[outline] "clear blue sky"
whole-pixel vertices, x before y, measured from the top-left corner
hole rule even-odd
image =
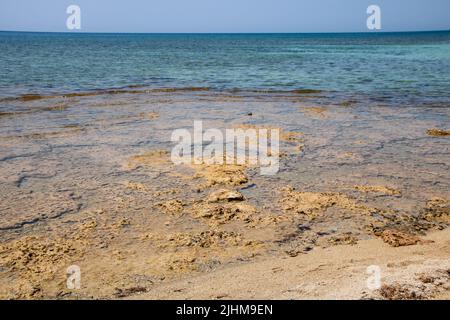
[[[368,31],[366,27],[366,8],[371,4],[380,5],[382,12],[382,31],[450,30],[450,0],[278,0],[0,0],[0,30],[41,31],[66,31],[66,8],[72,4],[80,5],[82,12],[82,32],[261,32],[353,32]]]

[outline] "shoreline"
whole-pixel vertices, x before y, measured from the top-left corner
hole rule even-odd
[[[129,299],[165,299],[188,300],[217,299],[232,300],[249,299],[254,300],[309,299],[388,299],[380,294],[379,290],[367,289],[366,282],[370,275],[366,269],[371,265],[379,265],[381,270],[381,285],[394,287],[398,284],[411,299],[426,299],[450,299],[450,228],[445,230],[431,233],[423,238],[433,243],[394,248],[378,239],[364,240],[355,245],[347,245],[324,248],[317,248],[306,254],[295,257],[274,258],[224,268],[210,273],[176,281],[155,287],[149,292],[132,296]],[[447,273],[447,282],[429,281],[427,279],[440,277],[439,271]]]
[[[325,93],[326,91],[319,89],[293,89],[289,90],[275,89],[226,88],[220,89],[208,87],[182,87],[153,87],[142,85],[131,85],[117,88],[90,89],[92,90],[66,92],[47,94],[42,95],[38,93],[34,93],[20,94],[16,96],[6,97],[0,98],[0,103],[17,101],[22,102],[27,102],[39,100],[66,99],[80,97],[87,97],[107,95],[140,94],[147,94],[170,93],[174,94],[181,93],[200,93],[205,92],[211,95],[254,94],[253,95],[261,94],[276,95],[281,95],[283,94],[295,96],[303,96],[307,97],[311,94],[316,94]]]

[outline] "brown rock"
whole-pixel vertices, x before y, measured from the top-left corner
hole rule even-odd
[[[240,193],[237,191],[232,190],[220,189],[210,194],[208,198],[208,202],[214,203],[215,202],[226,201],[230,202],[231,201],[241,201],[245,200],[244,196]]]
[[[381,236],[384,242],[385,242],[394,247],[405,246],[414,245],[421,241],[419,237],[399,231],[393,230],[386,230],[382,232]]]
[[[427,129],[427,134],[431,136],[449,136],[450,134],[450,130],[433,129],[429,129],[428,131]]]
[[[422,293],[407,287],[397,284],[385,285],[380,288],[379,292],[382,297],[387,300],[418,300],[426,298]]]

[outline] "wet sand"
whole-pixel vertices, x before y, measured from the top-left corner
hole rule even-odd
[[[131,90],[1,101],[0,131],[0,297],[13,299],[182,298],[400,298],[403,289],[384,287],[383,291],[369,292],[360,285],[373,256],[383,266],[399,263],[385,285],[390,287],[397,279],[401,286],[416,285],[416,277],[425,272],[438,281],[417,296],[403,294],[407,298],[433,298],[448,290],[449,251],[447,226],[450,222],[450,184],[448,127],[450,112],[446,107],[413,106],[391,107],[384,105],[366,107],[361,103],[322,99],[319,92],[217,92],[185,89],[138,92]],[[204,128],[281,128],[280,172],[273,176],[261,176],[257,168],[243,165],[174,165],[170,160],[172,130],[183,128],[192,129],[194,120],[203,120]],[[273,279],[290,279],[316,285],[291,291],[282,283],[266,286],[260,281],[278,265],[287,266]],[[77,264],[81,270],[81,288],[73,291],[66,287],[66,268]],[[395,278],[406,261],[413,261],[409,276]],[[340,291],[344,280],[352,289]],[[296,273],[296,264],[309,271]],[[335,274],[344,265],[345,275]],[[246,283],[250,291],[239,290]],[[203,290],[198,287],[207,280]]]

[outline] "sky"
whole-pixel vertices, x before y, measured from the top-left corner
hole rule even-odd
[[[403,31],[450,30],[450,0],[272,0],[0,0],[0,30],[7,31],[84,32],[133,32],[156,33],[258,33],[299,32],[374,32],[367,29],[366,22],[368,15],[366,11],[368,6],[374,4],[381,8],[381,31]],[[69,16],[65,11],[69,5],[78,5],[81,9],[81,30],[67,30],[66,21]]]

